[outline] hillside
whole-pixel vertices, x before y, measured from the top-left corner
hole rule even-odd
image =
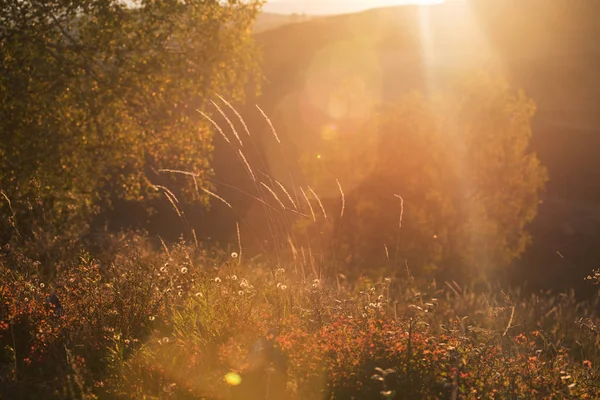
[[[540,0],[526,3],[512,0],[500,3],[489,0],[470,2],[460,0],[429,7],[402,6],[324,18],[281,27],[255,36],[264,51],[264,73],[266,81],[261,98],[257,100],[269,116],[290,148],[297,151],[310,151],[323,127],[332,123],[361,123],[361,115],[369,115],[368,101],[351,102],[340,91],[350,88],[351,96],[385,102],[392,101],[413,90],[434,90],[461,76],[483,69],[500,71],[535,100],[538,110],[534,125],[533,147],[549,170],[550,176],[546,198],[534,227],[534,244],[523,259],[528,271],[523,277],[528,278],[541,274],[550,282],[577,283],[600,259],[600,252],[595,250],[595,240],[600,237],[600,229],[594,217],[600,207],[600,188],[597,183],[600,163],[596,153],[600,146],[600,114],[596,111],[600,100],[600,81],[596,67],[600,61],[600,49],[595,38],[600,37],[600,26],[594,23],[600,17],[599,6],[587,1],[555,1],[551,6]],[[279,150],[267,148],[266,152],[274,174],[286,170],[279,163]],[[345,113],[332,115],[331,101],[348,100],[343,106]],[[266,130],[263,120],[249,120],[251,129],[258,134]],[[231,164],[217,154],[216,170]],[[248,109],[246,114],[255,115],[256,110]]]
[[[315,17],[299,14],[286,14],[266,12],[261,12],[257,17],[254,26],[254,33],[261,33],[269,30],[278,28],[291,23],[295,23],[307,21]]]
[[[326,15],[330,15],[351,13],[363,11],[369,9],[377,8],[392,4],[407,4],[420,2],[423,3],[423,0],[371,0],[368,2],[361,0],[331,0],[327,1],[311,0],[278,0],[274,1],[269,1],[264,5],[263,10],[274,13],[285,14],[293,14]],[[429,4],[439,3],[445,0],[428,0]]]

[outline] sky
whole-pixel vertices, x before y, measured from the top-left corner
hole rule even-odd
[[[407,4],[435,4],[443,2],[443,0],[268,0],[263,11],[282,13],[286,14],[291,13],[322,14],[333,14],[362,11],[367,9]]]

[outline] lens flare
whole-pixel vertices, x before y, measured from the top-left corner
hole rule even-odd
[[[242,380],[240,375],[234,372],[230,372],[225,375],[224,379],[227,384],[231,386],[236,386],[240,385]]]

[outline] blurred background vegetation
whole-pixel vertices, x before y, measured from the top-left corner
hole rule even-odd
[[[313,224],[311,238],[328,244],[318,251],[321,261],[360,273],[409,264],[417,274],[478,279],[490,273],[516,283],[531,282],[535,287],[564,289],[579,285],[594,264],[593,240],[594,192],[588,188],[593,140],[576,132],[594,125],[595,114],[588,110],[595,92],[582,80],[594,58],[589,38],[594,7],[585,2],[520,5],[515,2],[453,1],[430,7],[405,6],[330,17],[260,13],[262,2],[138,2],[94,1],[2,2],[1,154],[0,177],[3,196],[0,206],[3,244],[25,244],[32,258],[52,262],[81,247],[102,249],[102,238],[126,230],[142,230],[170,242],[184,236],[223,245],[236,241],[236,225],[243,217],[242,232],[250,253],[288,249],[288,241],[264,220],[264,211],[252,197],[263,196],[249,177],[239,155],[196,110],[204,112],[223,128],[231,126],[220,111],[225,108],[241,133],[248,127],[253,145],[242,148],[249,162],[299,195],[295,185],[311,185],[330,212],[325,224]],[[307,221],[287,215],[281,229],[307,239]],[[271,139],[270,127],[252,104],[259,103],[281,136],[281,144]],[[341,188],[347,197],[346,220],[337,219]],[[220,96],[234,105],[245,120],[244,129]],[[203,190],[215,190],[234,207],[234,212]],[[395,228],[401,202],[405,208],[403,228]],[[164,169],[190,172],[195,178],[168,172]],[[522,40],[511,34],[523,31]]]

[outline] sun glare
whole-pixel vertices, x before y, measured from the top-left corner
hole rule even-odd
[[[447,0],[361,0],[357,0],[356,3],[361,3],[366,5],[371,8],[392,6],[403,5],[417,4],[418,5],[430,5],[441,4]]]

